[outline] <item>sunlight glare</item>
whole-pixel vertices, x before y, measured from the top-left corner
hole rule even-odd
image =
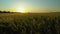
[[[18,10],[18,12],[25,13],[25,9],[26,10],[24,7],[20,7]]]

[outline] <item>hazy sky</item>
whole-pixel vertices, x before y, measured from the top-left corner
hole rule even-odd
[[[43,10],[44,12],[44,10],[48,11],[53,10],[60,11],[60,0],[0,0],[0,10],[8,10],[12,11],[14,9],[18,9],[18,7],[23,6],[26,8],[27,8],[28,11],[28,9],[33,12],[37,12],[38,10],[38,12]]]

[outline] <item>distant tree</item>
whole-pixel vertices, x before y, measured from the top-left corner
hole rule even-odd
[[[2,12],[1,10],[0,13]]]

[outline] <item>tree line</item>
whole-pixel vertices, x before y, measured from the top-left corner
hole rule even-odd
[[[0,9],[0,13],[10,13],[10,11],[1,11]]]

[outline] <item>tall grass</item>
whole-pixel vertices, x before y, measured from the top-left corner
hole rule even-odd
[[[36,14],[12,14],[6,13],[8,14],[0,14],[0,34],[60,34],[60,16],[52,16],[50,15],[51,16],[45,15],[47,16],[43,15],[43,16],[39,14],[38,15]]]

